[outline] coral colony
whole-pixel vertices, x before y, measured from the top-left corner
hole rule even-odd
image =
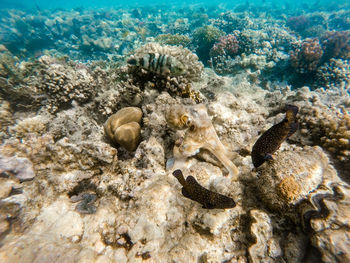
[[[350,262],[349,220],[350,216],[350,5],[345,0],[340,3],[294,4],[254,2],[233,5],[147,6],[93,9],[85,8],[19,9],[11,1],[9,9],[0,9],[0,262],[211,262]]]

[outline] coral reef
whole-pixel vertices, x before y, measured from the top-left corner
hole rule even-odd
[[[116,113],[109,117],[104,126],[105,132],[110,140],[122,146],[126,149],[130,151],[134,151],[137,147],[139,143],[140,139],[140,134],[141,130],[140,123],[142,116],[142,112],[139,108],[133,107],[127,107],[120,110]]]
[[[160,90],[168,90],[178,95],[186,97],[192,97],[196,100],[200,100],[199,92],[192,89],[191,82],[200,80],[203,68],[203,64],[198,61],[198,57],[187,49],[182,47],[172,46],[166,45],[162,46],[157,43],[149,43],[136,50],[133,57],[137,58],[141,58],[149,54],[159,54],[172,57],[182,65],[180,76],[162,76],[156,73],[144,70],[142,67],[129,66],[129,74],[133,81],[133,84],[143,87],[149,87],[156,88]]]
[[[337,59],[331,58],[330,61],[321,66],[317,69],[316,76],[317,81],[316,86],[319,86],[327,88],[333,86],[335,87],[343,85],[350,85],[350,61],[348,58],[347,60],[341,59]]]
[[[346,31],[329,31],[331,32],[326,32],[321,38],[322,47],[324,51],[324,55],[325,59],[338,58],[350,58],[350,32]]]
[[[0,262],[244,262],[349,262],[349,256],[349,128],[350,94],[348,82],[348,57],[349,3],[318,2],[314,4],[296,2],[292,5],[263,1],[223,5],[214,8],[203,5],[168,5],[131,7],[55,9],[47,10],[43,7],[1,10],[0,35]],[[251,150],[258,136],[284,118],[281,108],[285,103],[299,107],[298,120],[301,128],[281,144],[274,159],[255,169],[251,159]],[[141,139],[131,151],[110,144],[102,126],[106,121],[116,127],[112,114],[129,107],[137,107],[137,134]],[[218,193],[229,198],[216,207],[235,206],[232,209],[207,209],[183,196],[180,185],[167,166],[181,166],[183,174],[194,176],[189,181],[207,194]],[[181,63],[179,74],[164,74],[155,63],[165,66]],[[210,208],[214,205],[200,198],[194,198]],[[163,58],[175,58],[169,65],[161,63]],[[142,58],[153,62],[152,68],[141,62]],[[14,0],[3,5],[15,5]],[[211,67],[204,68],[197,55],[203,63]],[[296,67],[290,66],[294,58]],[[227,176],[227,170],[234,176]]]
[[[221,31],[217,28],[213,26],[210,25],[208,26],[201,27],[196,29],[193,34],[193,38],[192,42],[196,47],[196,53],[202,62],[206,64],[210,57],[209,56],[209,52],[215,42],[217,42],[219,38],[223,35],[223,32]]]
[[[298,16],[289,17],[287,20],[287,27],[288,25],[291,29],[296,31],[300,33],[301,32],[302,32],[309,26],[310,22],[310,21],[306,16],[302,15]]]
[[[258,188],[261,193],[262,200],[272,209],[279,211],[288,211],[289,208],[295,208],[298,203],[305,199],[309,192],[317,188],[321,183],[323,179],[325,169],[327,172],[328,159],[321,149],[316,147],[315,148],[307,147],[303,149],[293,149],[293,152],[287,151],[279,153],[277,158],[259,171],[259,176],[257,182]],[[298,154],[294,154],[296,151]]]
[[[210,51],[210,55],[211,57],[219,55],[227,55],[231,56],[236,55],[239,49],[239,44],[237,39],[234,34],[230,34],[220,38],[218,42],[214,44]]]
[[[306,74],[307,73],[314,72],[317,68],[321,60],[323,53],[319,40],[315,38],[316,39],[307,39],[301,42],[294,50],[290,52],[291,65],[293,66],[298,73]]]
[[[163,45],[176,45],[176,46],[180,45],[184,47],[188,47],[191,41],[191,40],[188,36],[184,35],[176,34],[160,34],[162,35],[158,35],[155,39],[157,43],[158,42]]]

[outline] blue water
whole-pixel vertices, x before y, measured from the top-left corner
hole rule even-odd
[[[0,8],[19,8],[23,9],[48,8],[55,8],[70,9],[80,7],[89,8],[101,8],[142,6],[163,5],[175,5],[179,6],[188,5],[220,5],[228,7],[232,7],[236,5],[244,4],[261,5],[284,6],[288,6],[289,8],[300,7],[312,8],[315,10],[332,6],[337,6],[340,8],[344,5],[349,5],[349,0],[331,1],[324,0],[322,1],[315,0],[311,1],[298,0],[300,1],[286,0],[281,1],[275,0],[271,1],[267,0],[245,1],[234,0],[236,1],[179,1],[181,0],[167,2],[160,0],[155,0],[149,1],[145,0],[131,1],[124,0],[120,1],[114,0],[91,0],[87,1],[81,0],[70,0],[52,1],[40,0],[32,1],[4,0],[0,0]]]
[[[234,65],[244,55],[264,55],[268,61],[275,65],[271,70],[261,69],[266,80],[277,79],[289,82],[295,89],[304,85],[317,86],[323,78],[322,67],[331,67],[331,59],[347,59],[350,48],[350,1],[343,0],[337,1],[294,1],[290,0],[280,1],[274,0],[238,1],[172,1],[166,2],[158,0],[150,1],[143,0],[135,1],[92,0],[88,1],[76,0],[48,1],[42,0],[30,1],[0,0],[0,46],[21,59],[33,59],[45,54],[60,56],[68,55],[72,59],[84,62],[99,59],[108,60],[112,58],[122,60],[143,44],[156,41],[165,44],[182,45],[194,52],[205,66],[211,67],[219,74],[235,75],[242,69]],[[324,79],[325,85],[348,81],[346,73],[333,79]],[[233,37],[234,41],[227,44],[232,46],[218,48],[226,38]],[[169,41],[175,35],[186,39],[185,42]],[[249,67],[254,71],[260,68],[254,65]],[[164,37],[168,38],[164,43]]]

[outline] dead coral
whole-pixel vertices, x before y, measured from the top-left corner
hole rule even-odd
[[[306,198],[309,192],[317,188],[321,183],[328,164],[328,159],[319,147],[306,147],[303,149],[294,149],[294,151],[278,152],[278,157],[267,166],[261,166],[257,183],[261,198],[270,208],[279,211],[285,211],[289,209],[294,209],[296,205]]]
[[[28,133],[33,133],[37,135],[43,135],[46,131],[47,129],[45,121],[41,118],[37,116],[38,117],[29,118],[19,121],[15,126],[11,128],[11,133],[15,135],[16,137],[20,138],[25,137]]]

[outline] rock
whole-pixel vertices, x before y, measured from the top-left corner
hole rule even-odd
[[[0,156],[0,173],[2,173],[6,172],[14,176],[21,181],[23,181],[32,180],[35,176],[35,175],[32,162],[26,158],[16,157],[8,157],[1,155]]]

